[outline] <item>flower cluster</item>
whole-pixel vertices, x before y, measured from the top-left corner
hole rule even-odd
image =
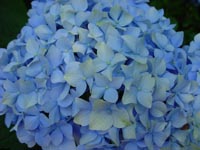
[[[183,32],[176,32],[168,19],[163,16],[163,10],[157,10],[147,4],[148,0],[47,0],[49,1],[40,0],[32,2],[32,9],[28,12],[29,18],[27,25],[23,27],[17,39],[9,43],[7,49],[1,49],[0,54],[0,115],[5,114],[5,124],[15,130],[20,142],[32,147],[36,144],[40,145],[43,150],[102,150],[115,150],[119,149],[132,150],[179,149],[183,148],[187,149],[192,143],[199,145],[200,133],[200,93],[199,89],[200,81],[200,52],[200,36],[197,35],[191,45],[181,48],[183,37]]]

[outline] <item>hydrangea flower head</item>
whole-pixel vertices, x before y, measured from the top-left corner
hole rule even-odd
[[[16,40],[10,42],[7,48],[0,51],[0,114],[5,116],[5,124],[15,130],[20,142],[32,147],[37,143],[44,150],[92,150],[96,149],[103,150],[114,150],[121,149],[128,150],[176,149],[187,148],[193,143],[198,145],[200,134],[198,134],[199,126],[199,83],[199,35],[195,36],[195,41],[189,46],[182,48],[183,32],[176,32],[168,19],[163,16],[163,10],[157,10],[147,4],[148,0],[55,0],[40,0],[32,2],[32,9],[28,11],[29,19],[27,25],[23,27]]]

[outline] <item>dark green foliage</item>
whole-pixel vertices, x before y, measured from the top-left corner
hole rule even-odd
[[[176,24],[176,30],[179,31],[184,31],[184,44],[189,44],[189,42],[193,40],[195,34],[199,33],[200,31],[200,24],[199,26],[200,20],[200,6],[196,5],[189,0],[151,0],[150,5],[154,6],[158,9],[162,9],[163,7],[165,14],[165,16],[171,19],[172,24]]]

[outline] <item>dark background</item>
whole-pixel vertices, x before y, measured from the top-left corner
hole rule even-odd
[[[176,31],[184,31],[184,44],[189,44],[190,41],[193,40],[194,35],[200,32],[200,5],[196,4],[191,1],[187,0],[151,0],[150,4],[158,9],[163,8],[165,12],[165,16],[171,19],[171,23],[176,24]],[[31,0],[0,0],[0,47],[6,47],[9,41],[16,38],[17,34],[19,33],[21,28],[26,24],[27,18],[26,14]],[[0,116],[0,150],[28,150],[26,145],[19,143],[15,135],[15,131],[10,133],[8,129],[4,125],[4,117]],[[36,146],[30,150],[41,150],[41,147]]]

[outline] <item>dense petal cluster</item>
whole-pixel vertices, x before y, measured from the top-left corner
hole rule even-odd
[[[32,2],[32,9],[28,12],[29,18],[27,25],[23,27],[16,40],[10,42],[7,48],[0,51],[0,114],[5,116],[5,124],[15,130],[20,142],[32,147],[36,144],[40,145],[43,150],[115,150],[120,149],[129,150],[182,149],[187,149],[191,144],[196,145],[200,144],[200,92],[199,88],[200,82],[200,35],[196,36],[194,42],[184,48],[180,48],[183,40],[183,32],[176,32],[168,19],[163,16],[163,10],[157,10],[147,4],[148,0],[40,0]]]

